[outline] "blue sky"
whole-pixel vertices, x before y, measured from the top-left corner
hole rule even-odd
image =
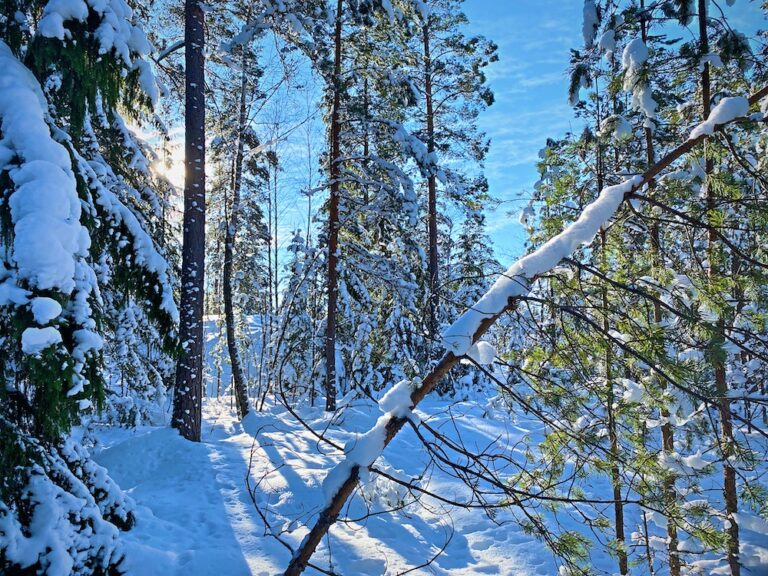
[[[487,74],[497,102],[480,117],[480,126],[491,139],[491,149],[486,162],[486,172],[493,196],[501,201],[500,207],[487,210],[487,225],[499,262],[505,266],[522,254],[526,233],[518,221],[519,212],[529,198],[533,185],[538,179],[536,168],[538,153],[548,137],[558,138],[570,130],[580,130],[567,101],[568,69],[571,48],[579,48],[583,41],[581,33],[583,0],[464,0],[464,10],[469,19],[468,33],[483,35],[497,44],[499,61],[488,68]],[[314,122],[307,125],[276,147],[285,167],[281,179],[280,221],[278,244],[282,250],[293,236],[292,230],[306,229],[306,199],[296,194],[297,190],[307,187],[306,174],[307,164],[306,129],[312,133],[312,159],[323,145],[323,129],[318,115]],[[764,21],[757,1],[737,0],[736,5],[726,10],[732,26],[749,34]],[[306,102],[293,102],[294,106],[279,105],[279,109],[266,112],[271,122],[280,117],[283,126],[298,124],[313,106],[311,98]],[[177,161],[174,171],[177,184],[183,182],[183,170]],[[319,196],[314,203],[315,208],[323,201]],[[293,118],[287,110],[296,108]],[[312,184],[317,185],[317,169]]]
[[[571,109],[567,102],[567,72],[570,48],[578,47],[581,42],[581,15],[583,2],[579,0],[465,0],[465,11],[470,21],[470,33],[484,35],[498,45],[499,62],[489,67],[488,79],[497,101],[481,116],[481,127],[491,139],[491,150],[486,163],[486,171],[492,194],[502,202],[498,209],[487,214],[488,228],[495,245],[497,256],[504,265],[522,252],[525,233],[517,218],[517,214],[529,197],[533,185],[538,179],[536,168],[537,155],[547,138],[562,135],[574,125]]]
[[[537,155],[548,137],[561,137],[566,131],[580,129],[567,102],[568,68],[571,48],[579,48],[583,42],[581,31],[583,0],[465,0],[464,10],[470,20],[469,31],[473,34],[481,34],[498,44],[499,62],[489,67],[488,78],[497,102],[481,116],[481,127],[491,139],[491,150],[485,167],[492,194],[503,202],[499,208],[487,214],[488,227],[500,262],[506,265],[522,253],[526,235],[516,216],[530,196],[533,184],[538,180],[536,168]],[[732,8],[720,2],[734,28],[751,35],[758,26],[766,26],[757,1],[738,0]],[[682,31],[683,36],[694,31]]]

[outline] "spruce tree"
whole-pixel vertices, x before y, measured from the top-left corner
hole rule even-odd
[[[130,8],[122,1],[115,0],[94,6],[82,2],[76,10],[63,10],[60,2],[5,2],[0,26],[2,70],[0,97],[0,180],[5,198],[0,219],[2,274],[0,306],[3,340],[0,364],[5,384],[0,392],[0,460],[4,474],[0,490],[0,512],[4,545],[0,547],[0,569],[13,573],[57,573],[102,574],[119,572],[122,556],[117,533],[133,525],[132,506],[105,473],[67,434],[86,412],[102,410],[110,383],[105,381],[104,366],[120,358],[112,349],[139,314],[164,356],[173,352],[177,310],[173,299],[172,272],[152,233],[158,233],[159,198],[144,149],[128,129],[117,108],[124,103],[136,122],[146,119],[158,93],[146,56],[151,49]],[[140,369],[152,358],[146,347],[124,342],[131,353],[140,355]],[[50,528],[28,540],[31,525],[43,522]]]

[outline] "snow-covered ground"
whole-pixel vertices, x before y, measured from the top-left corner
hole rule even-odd
[[[216,369],[217,326],[210,320],[207,326],[207,398],[204,404],[202,443],[189,443],[168,427],[94,427],[94,457],[137,503],[136,526],[124,534],[127,576],[268,575],[282,573],[295,550],[324,503],[323,479],[343,457],[338,447],[374,426],[382,411],[368,399],[340,400],[341,414],[333,417],[305,402],[292,406],[296,416],[269,394],[262,412],[253,412],[241,423],[233,412],[226,360]],[[543,544],[521,529],[515,518],[524,516],[517,509],[502,508],[487,514],[478,508],[458,508],[424,495],[417,501],[401,485],[371,473],[314,556],[312,561],[324,571],[343,575],[448,574],[557,575],[560,566]],[[542,423],[519,409],[511,412],[494,397],[477,393],[462,401],[429,396],[415,412],[417,418],[476,453],[489,448],[507,458],[508,468],[499,477],[510,477],[528,449],[534,449],[542,439]],[[466,501],[470,492],[461,480],[433,465],[417,434],[407,425],[375,463],[375,467],[400,480],[411,481],[444,499]],[[741,513],[742,555],[746,576],[768,575],[768,523],[751,515]],[[636,505],[625,508],[630,559],[636,561],[632,574],[647,574],[644,543],[628,537],[641,529],[641,515]],[[581,514],[594,519],[596,510],[587,506],[562,510],[557,519],[561,527],[593,537]],[[617,561],[596,545],[589,560],[597,574],[615,574]],[[648,520],[659,561],[665,557],[664,518],[652,514]],[[607,477],[594,475],[586,486],[586,497],[604,500],[612,498]],[[692,558],[700,570],[689,574],[715,574],[725,564],[711,554]],[[553,517],[540,503],[528,501],[529,511]],[[253,348],[259,348],[258,326],[253,322],[250,337]],[[697,545],[682,538],[681,549],[692,550]],[[611,518],[612,506],[606,504],[601,511]],[[322,573],[309,567],[307,574]],[[610,540],[610,529],[601,539]],[[250,370],[251,382],[258,372]]]
[[[137,525],[124,535],[128,575],[265,575],[283,572],[291,553],[276,539],[267,535],[261,513],[283,540],[295,547],[306,533],[306,524],[323,503],[322,479],[339,457],[338,452],[322,444],[282,406],[271,404],[265,412],[252,414],[241,424],[224,401],[210,400],[205,405],[202,444],[192,446],[169,428],[97,429],[96,459],[137,503]],[[436,574],[554,574],[558,567],[542,547],[501,514],[491,521],[482,511],[450,508],[426,497],[419,503],[413,503],[400,510],[376,514],[358,522],[339,522],[313,560],[320,566],[342,575],[399,574],[430,561],[444,546],[445,550],[429,565],[411,573]],[[482,445],[499,437],[511,445],[530,431],[523,422],[509,428],[503,421],[481,417],[484,408],[461,404],[452,406],[453,415],[467,413],[455,420],[464,438]],[[374,406],[363,404],[347,408],[344,418],[330,423],[320,408],[302,407],[301,416],[316,430],[327,428],[327,438],[343,444],[352,433],[365,431],[380,413]],[[390,446],[376,466],[401,477],[416,477],[422,473],[427,460],[413,431],[405,431]],[[364,489],[371,501],[358,496],[345,512],[352,519],[365,516],[368,508],[378,513],[409,499],[398,485],[379,479]],[[437,470],[429,481],[430,489],[449,497],[467,493],[462,483]],[[449,423],[448,402],[430,402],[425,408],[437,415],[430,420],[435,427]]]

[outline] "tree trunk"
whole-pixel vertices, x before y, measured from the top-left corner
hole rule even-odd
[[[335,44],[333,85],[333,98],[331,116],[330,141],[330,192],[328,229],[327,316],[325,334],[325,347],[326,375],[325,379],[326,411],[334,411],[336,407],[336,317],[338,290],[338,252],[340,173],[340,131],[342,32],[342,15],[343,5],[342,0],[337,0],[337,9],[335,27]]]
[[[432,338],[436,337],[438,329],[437,320],[437,312],[439,297],[438,245],[436,194],[436,176],[431,172],[427,179],[428,189],[428,265],[429,287],[429,333]],[[427,138],[427,149],[430,154],[435,151],[435,135],[432,84],[432,68],[428,20],[422,27],[424,58],[424,71],[425,93]]]
[[[274,305],[275,315],[279,314],[279,269],[278,246],[278,180],[279,166],[276,155],[275,160],[275,167],[273,183],[273,193],[274,243],[274,272],[273,276],[274,288]]]
[[[615,533],[619,571],[622,576],[628,574],[628,559],[625,546],[624,514],[621,477],[619,465],[620,449],[617,425],[613,406],[615,400],[613,390],[611,344],[606,342],[604,361],[604,365],[606,384],[606,409],[608,420],[608,430],[610,446],[610,470],[614,505]],[[598,139],[596,146],[596,160],[598,192],[604,187],[604,168],[601,147]],[[603,319],[602,324],[604,333],[609,333],[610,328],[608,316],[608,292],[604,283],[601,288],[601,295],[603,311]],[[601,260],[600,264],[603,272],[607,272],[608,268],[607,251],[607,235],[604,226],[600,231]],[[597,81],[595,87],[597,98],[597,126],[601,124],[598,88]]]
[[[679,542],[676,522],[673,516],[677,500],[674,477],[669,476],[664,478],[663,485],[663,494],[664,506],[667,513],[667,545],[670,576],[680,576],[681,567],[678,548]],[[661,270],[663,264],[662,259],[660,231],[658,222],[654,221],[650,229],[651,241],[651,257],[653,270]],[[673,427],[668,420],[669,412],[663,407],[660,411],[663,423],[661,427],[662,449],[665,454],[669,454],[674,451],[674,434]],[[651,128],[646,126],[644,130],[647,164],[649,168],[655,164],[655,148],[653,142],[653,134]],[[642,15],[641,22],[641,34],[643,42],[647,44],[648,40],[648,27],[645,15],[645,1],[641,0],[640,5]],[[662,320],[661,306],[657,300],[653,302],[653,318],[655,325],[659,326]],[[653,194],[655,187],[655,180],[651,180],[648,187],[649,193]],[[659,380],[663,394],[666,390],[667,386],[665,381]]]
[[[201,431],[201,406],[203,387],[203,331],[205,240],[205,110],[204,87],[204,12],[198,0],[185,0],[185,175],[182,264],[179,337],[181,348],[177,362],[172,423],[187,440],[200,441]]]
[[[247,117],[246,95],[248,85],[245,67],[246,63],[246,58],[244,53],[242,59],[241,88],[239,107],[238,130],[238,142],[234,166],[232,205],[229,220],[226,224],[224,257],[222,283],[227,345],[228,349],[238,412],[242,419],[249,411],[249,405],[247,387],[237,342],[235,320],[232,284],[232,277],[234,253],[240,207],[244,145],[244,134],[246,129]]]
[[[723,461],[723,488],[728,536],[727,557],[732,576],[740,576],[739,551],[739,530],[735,515],[738,511],[738,501],[735,469],[730,463],[730,458],[734,456],[734,441],[731,418],[731,409],[726,378],[725,355],[721,345],[725,342],[723,318],[718,318],[712,342],[711,361],[714,377],[721,423],[721,434],[719,439]],[[707,250],[709,265],[708,273],[713,285],[720,275],[718,263],[717,234],[711,220],[713,212],[717,209],[716,192],[711,185],[710,176],[714,169],[714,162],[710,157],[705,155],[705,194],[708,218],[708,245]],[[711,101],[710,64],[705,61],[701,75],[702,107],[702,120],[709,118]],[[698,17],[700,40],[700,52],[702,56],[709,53],[707,25],[707,0],[698,0]]]

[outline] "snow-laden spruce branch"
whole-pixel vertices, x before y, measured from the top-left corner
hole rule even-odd
[[[582,245],[590,242],[603,226],[609,222],[625,199],[655,179],[661,172],[728,124],[747,121],[763,121],[763,114],[748,116],[750,106],[768,96],[768,85],[749,97],[724,98],[712,111],[708,118],[692,131],[688,139],[661,159],[644,173],[603,189],[596,200],[586,206],[577,220],[536,250],[515,262],[477,303],[458,318],[444,333],[443,342],[447,351],[438,363],[413,389],[407,381],[397,384],[382,398],[384,414],[370,431],[359,436],[345,450],[345,457],[328,475],[323,483],[327,501],[315,524],[299,546],[285,572],[285,576],[295,576],[302,573],[320,542],[337,519],[344,505],[355,490],[362,468],[368,469],[410,418],[412,409],[435,388],[442,378],[466,355],[502,314],[515,308],[519,300],[527,294],[533,282],[541,275],[550,271]]]

